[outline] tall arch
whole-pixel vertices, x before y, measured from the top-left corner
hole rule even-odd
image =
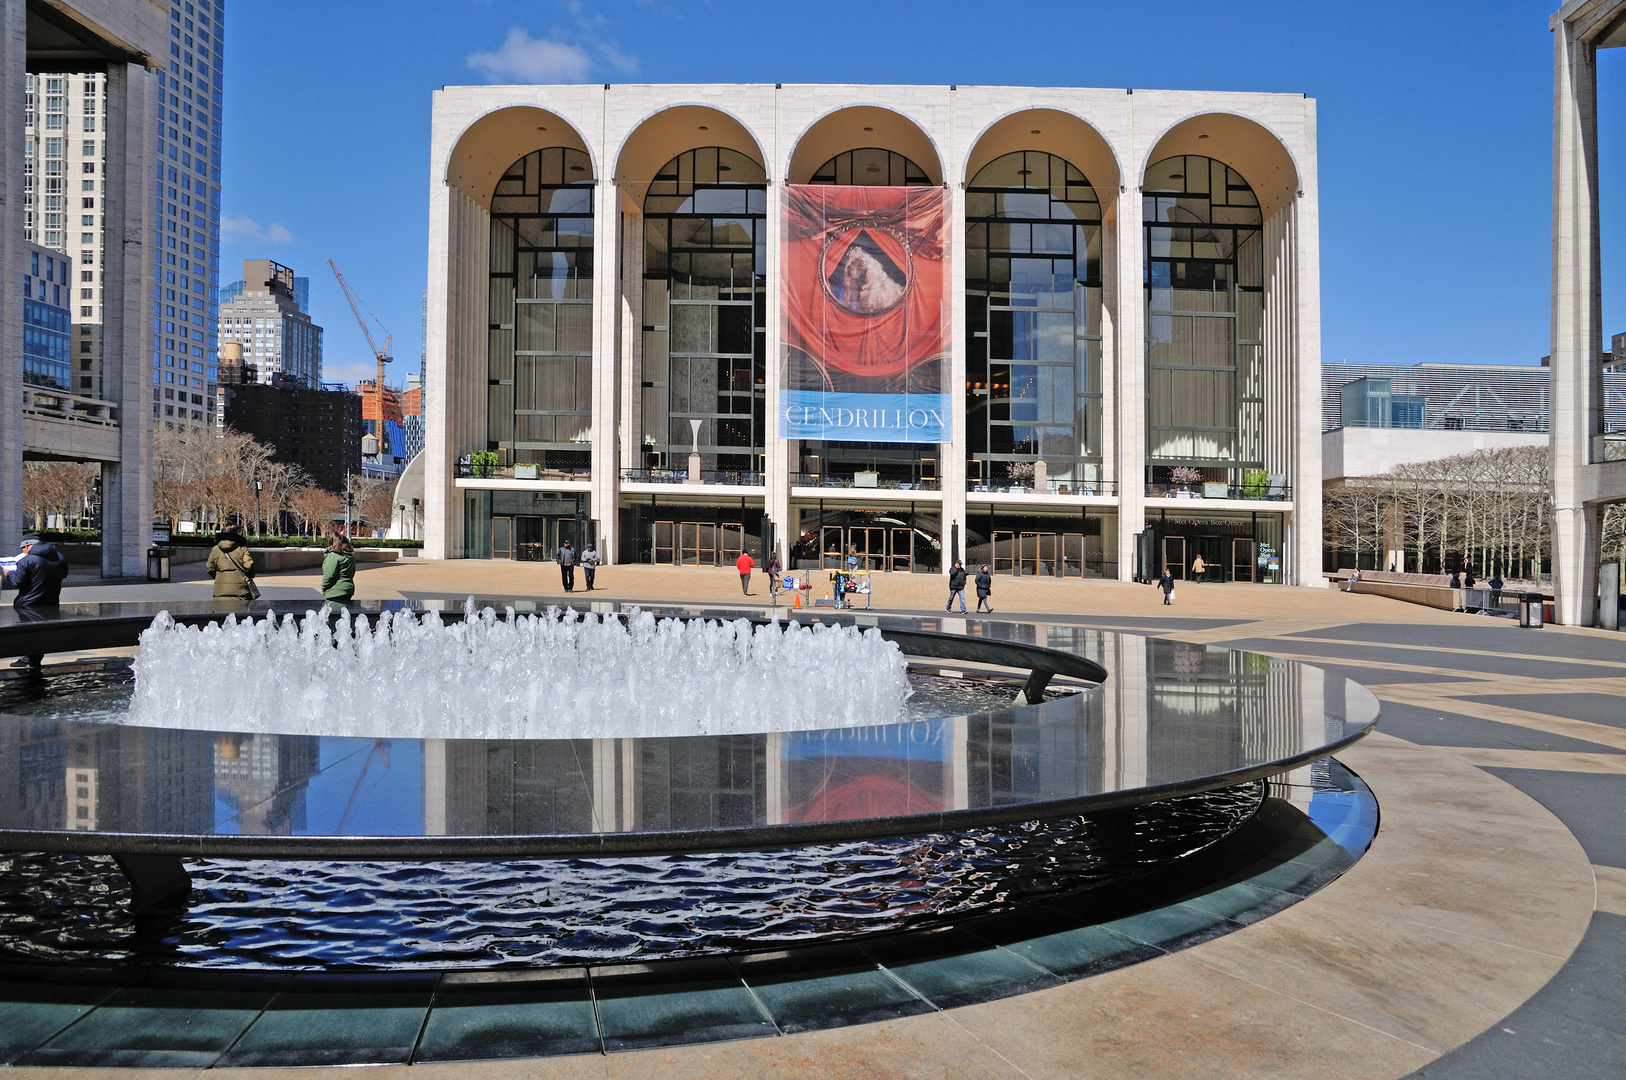
[[[933,141],[917,123],[900,113],[876,106],[859,105],[836,110],[813,122],[798,138],[788,164],[786,183],[807,184],[820,166],[842,153],[862,148],[881,148],[898,153],[916,163],[932,185],[943,184],[945,173],[942,157]]]
[[[574,125],[557,113],[534,106],[509,106],[494,110],[480,117],[466,128],[448,155],[445,177],[447,183],[477,205],[488,210],[499,180],[515,162],[534,150],[557,147],[578,151],[586,157],[586,167],[590,180],[598,175],[598,166],[588,145]]]
[[[966,437],[968,477],[995,489],[1032,470],[1044,469],[1043,479],[1085,489],[1098,481],[1102,450],[1102,209],[1095,189],[1076,165],[1057,155],[1035,150],[1014,150],[986,162],[967,184],[965,197]]]
[[[587,152],[558,146],[532,151],[515,160],[497,181],[490,196],[489,297],[487,368],[487,450],[498,452],[501,464],[535,466],[541,472],[566,476],[587,475],[591,464],[595,185]]]
[[[1123,170],[1113,149],[1099,131],[1077,115],[1057,109],[1037,108],[1010,113],[991,123],[979,134],[967,156],[962,181],[967,184],[993,160],[1016,151],[1035,150],[1058,156],[1076,167],[1091,183],[1105,213],[1110,215],[1115,205]]]
[[[1291,203],[1303,186],[1300,170],[1282,139],[1257,121],[1230,113],[1203,113],[1180,120],[1159,136],[1139,165],[1143,177],[1153,164],[1175,156],[1199,155],[1219,160],[1242,176],[1256,196],[1264,218],[1268,219]]]
[[[640,212],[650,185],[660,169],[683,153],[703,147],[724,148],[741,154],[766,169],[766,158],[758,139],[744,123],[729,113],[711,106],[695,104],[680,104],[661,109],[639,122],[621,143],[612,176],[621,189],[626,208]]]
[[[643,201],[641,405],[631,437],[639,448],[642,468],[672,469],[697,449],[704,470],[757,477],[765,450],[767,177],[761,163],[743,152],[723,147],[700,147],[677,155],[654,173]]]

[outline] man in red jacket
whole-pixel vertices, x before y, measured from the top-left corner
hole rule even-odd
[[[736,568],[740,575],[744,595],[750,595],[749,588],[750,577],[755,565],[750,551],[744,551],[736,563]]]

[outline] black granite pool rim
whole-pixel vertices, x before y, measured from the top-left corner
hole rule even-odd
[[[750,849],[954,831],[1096,812],[1263,779],[1329,756],[1358,740],[1376,726],[1376,711],[1368,722],[1293,752],[1235,767],[1154,783],[1069,797],[901,815],[692,829],[437,836],[288,836],[13,828],[0,828],[0,850],[131,856],[312,859],[318,860],[427,859],[495,860],[528,857],[586,857]],[[241,604],[172,603],[64,605],[54,617],[34,617],[24,610],[0,609],[0,655],[44,650],[131,646],[159,611],[169,611],[176,622],[199,626],[232,616],[305,615],[313,606],[306,602],[246,606]],[[871,627],[930,656],[1017,666],[1099,683],[1110,677],[1104,668],[1087,658],[1025,642],[917,629],[904,619],[865,619],[848,616],[835,622]],[[432,612],[450,622],[463,619],[462,607],[414,609],[397,602],[369,602],[353,610],[373,622],[388,611]],[[732,617],[732,612],[673,611],[670,617],[707,618]],[[1004,711],[1035,712],[1057,704],[1053,702]]]
[[[1378,831],[1378,804],[1360,778],[1331,759],[1313,766],[1325,787],[1336,788],[1344,818],[1323,828],[1298,806],[1308,789],[1276,779],[1261,812],[1229,837],[1107,896],[1084,894],[1004,914],[974,917],[940,928],[804,948],[703,959],[536,970],[418,973],[324,971],[298,973],[9,965],[0,967],[0,1064],[27,1066],[215,1067],[425,1063],[554,1056],[792,1034],[923,1014],[1061,985],[1198,945],[1279,912],[1335,880],[1363,854]]]

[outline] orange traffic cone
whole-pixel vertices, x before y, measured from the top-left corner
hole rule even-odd
[[[798,610],[802,608],[800,593],[798,591],[794,593],[794,603],[793,608]]]

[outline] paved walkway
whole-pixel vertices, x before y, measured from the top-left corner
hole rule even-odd
[[[879,1024],[781,1038],[600,1056],[452,1067],[411,1066],[411,1075],[613,1077],[1128,1077],[1615,1078],[1626,1075],[1626,636],[1579,629],[1522,630],[1506,620],[1441,612],[1372,596],[1270,586],[1181,584],[1172,611],[1150,585],[1000,578],[994,592],[1000,615],[1126,628],[1189,641],[1253,649],[1318,664],[1369,685],[1384,703],[1381,732],[1339,756],[1373,786],[1383,822],[1371,852],[1348,874],[1301,904],[1223,939],[1103,976],[1002,1001]],[[405,562],[364,568],[357,577],[360,597],[566,599],[552,564]],[[760,575],[746,598],[732,570],[614,567],[601,571],[602,592],[567,599],[766,606]],[[942,615],[942,578],[901,575],[877,577],[876,609]],[[206,596],[206,580],[166,585],[76,585],[64,599],[99,600]],[[269,598],[316,597],[314,573],[270,575],[260,581]]]

